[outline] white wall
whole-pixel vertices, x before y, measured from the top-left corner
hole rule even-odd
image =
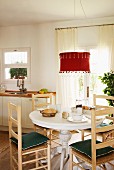
[[[1,61],[2,53],[2,49],[4,48],[25,47],[31,47],[31,83],[27,85],[26,83],[25,86],[29,90],[38,90],[41,88],[48,88],[50,92],[51,91],[56,91],[56,84],[57,62],[56,53],[55,32],[55,28],[83,26],[102,24],[108,24],[113,23],[114,19],[114,18],[104,18],[104,19],[73,21],[56,22],[40,24],[39,25],[17,26],[1,27],[0,30],[0,63]],[[96,45],[98,42],[98,31],[97,27],[92,27],[78,28],[78,43],[82,46],[85,44],[92,46]],[[16,82],[13,84],[9,84],[7,85],[7,89],[18,89],[16,86]]]
[[[55,76],[56,72],[55,61],[55,53],[54,55],[55,47],[55,40],[53,32],[51,28],[47,25],[47,27],[44,27],[36,25],[34,26],[20,26],[4,27],[0,28],[0,60],[2,56],[2,49],[5,48],[24,47],[30,47],[31,49],[31,83],[27,85],[25,84],[25,88],[26,86],[28,90],[40,90],[40,88],[48,88],[50,92],[51,91],[55,91],[55,87],[56,81]],[[13,84],[9,84],[7,85],[7,89],[18,89],[16,86],[16,82]]]

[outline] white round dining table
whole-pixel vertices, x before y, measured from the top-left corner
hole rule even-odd
[[[29,115],[30,118],[34,124],[44,127],[53,129],[58,130],[69,130],[67,131],[71,130],[82,129],[86,129],[91,127],[91,122],[89,118],[87,121],[83,121],[75,122],[69,121],[66,119],[62,118],[62,113],[58,113],[54,116],[56,117],[43,117],[41,113],[39,112],[41,111],[36,110],[34,111],[32,111]]]
[[[56,117],[43,117],[41,113],[39,112],[41,111],[36,110],[34,111],[32,111],[29,115],[29,116],[33,123],[34,124],[47,128],[49,128],[54,129],[59,131],[59,135],[62,145],[61,161],[60,164],[60,170],[62,170],[64,165],[64,158],[67,154],[68,156],[68,143],[71,138],[71,134],[70,132],[71,130],[84,129],[91,128],[91,119],[85,119],[85,121],[74,122],[70,121],[67,119],[62,118],[62,113],[58,113],[54,116]],[[101,120],[97,121],[97,124],[100,124],[101,122]]]

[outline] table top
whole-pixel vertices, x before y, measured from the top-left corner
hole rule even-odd
[[[39,112],[41,111],[36,110],[32,112],[29,115],[30,118],[34,124],[44,127],[53,129],[62,130],[69,130],[84,129],[91,128],[91,120],[89,119],[86,120],[88,121],[76,122],[69,121],[66,119],[62,118],[62,113],[58,113],[54,116],[56,117],[43,117],[41,113]],[[100,124],[102,121],[102,120],[100,120],[96,122],[98,123],[96,124]]]

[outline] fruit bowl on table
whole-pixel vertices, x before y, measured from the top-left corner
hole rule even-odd
[[[55,109],[51,108],[47,109],[45,109],[39,112],[41,113],[43,117],[54,117],[56,115],[57,111]]]

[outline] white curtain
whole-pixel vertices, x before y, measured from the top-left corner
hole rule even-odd
[[[57,86],[56,92],[57,90],[57,96],[56,100],[59,105],[61,102],[62,107],[70,107],[73,105],[75,105],[76,99],[79,98],[79,75],[74,73],[68,74],[67,73],[59,74],[59,65],[60,67],[59,60],[59,53],[69,51],[77,51],[78,49],[78,37],[77,28],[68,28],[64,29],[57,29],[56,31],[56,35],[57,55],[58,68],[57,73]],[[99,26],[99,38],[98,49],[99,53],[98,58],[95,58],[98,60],[97,65],[97,70],[98,76],[101,72],[103,73],[111,70],[114,71],[114,26],[112,25],[108,25],[106,26]],[[71,89],[75,89],[75,94],[74,91],[74,90]],[[101,89],[103,88],[97,87]]]
[[[80,96],[79,95],[79,75],[81,74],[75,73],[61,73],[58,77],[58,82],[59,86],[58,87],[58,98],[62,106],[62,107],[66,108],[68,107],[75,106],[76,104],[76,99],[78,100]],[[76,91],[73,90],[76,89]]]
[[[72,89],[75,89],[72,87],[78,83],[76,83],[77,80],[78,82],[78,73],[77,75],[72,73],[62,73],[57,75],[57,94],[56,99],[57,103],[61,103],[62,107],[70,107],[74,103],[75,105],[75,101],[73,101],[74,97],[74,93],[73,93]],[[75,28],[68,28],[66,29],[57,29],[56,32],[57,50],[58,66],[58,73],[59,73],[59,55],[61,52],[76,51],[77,45],[77,29]],[[73,84],[74,80],[75,82]],[[71,101],[72,101],[73,102],[69,102]]]
[[[99,55],[103,57],[103,60],[101,61],[99,61],[99,68],[102,69],[102,72],[111,71],[111,70],[114,71],[114,26],[112,25],[109,25],[105,26],[100,26],[99,33]],[[107,64],[108,62],[108,66]],[[99,58],[100,60],[100,57]]]

